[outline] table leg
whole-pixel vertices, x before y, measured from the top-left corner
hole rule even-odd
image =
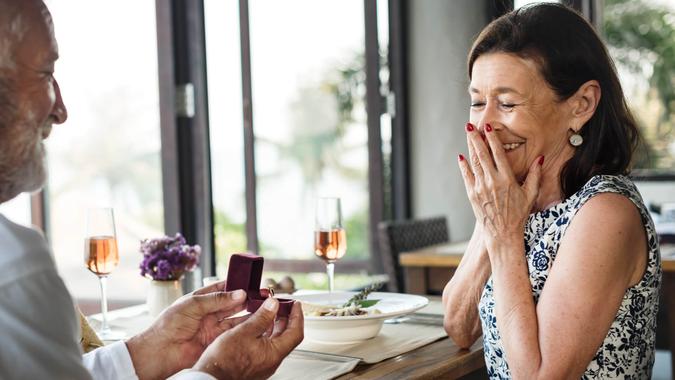
[[[422,295],[427,294],[428,290],[427,272],[426,268],[422,267],[405,267],[405,274],[404,272],[405,280],[405,287],[406,293],[413,294],[418,294]]]

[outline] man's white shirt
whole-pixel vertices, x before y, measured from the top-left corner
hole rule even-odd
[[[65,379],[137,379],[131,358],[124,342],[118,342],[95,350],[83,356],[79,343],[80,327],[73,301],[57,270],[46,241],[39,232],[13,223],[0,214],[0,333],[2,340],[0,347],[0,379],[35,379],[42,378]],[[214,378],[204,373],[191,371],[178,374],[174,378],[184,380],[209,380]],[[149,360],[162,360],[159,358],[149,358]]]

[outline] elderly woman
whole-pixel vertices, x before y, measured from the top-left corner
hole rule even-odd
[[[468,57],[471,102],[470,121],[466,126],[468,156],[459,155],[459,164],[477,224],[460,267],[443,292],[446,331],[462,348],[473,344],[482,332],[488,373],[491,378],[542,379],[568,379],[649,378],[654,360],[654,341],[661,272],[659,252],[653,224],[634,184],[625,176],[639,135],[627,106],[611,59],[593,28],[578,14],[562,5],[542,4],[514,11],[490,23],[478,37]]]

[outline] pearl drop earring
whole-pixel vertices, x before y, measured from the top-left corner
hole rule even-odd
[[[573,133],[569,138],[569,142],[572,146],[576,147],[580,146],[583,142],[583,138],[580,134],[576,133]]]

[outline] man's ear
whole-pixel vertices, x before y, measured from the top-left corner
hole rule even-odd
[[[575,132],[578,132],[585,123],[592,117],[596,110],[601,97],[601,89],[597,80],[589,80],[580,86],[576,93],[572,97],[568,99],[570,103],[573,122]]]

